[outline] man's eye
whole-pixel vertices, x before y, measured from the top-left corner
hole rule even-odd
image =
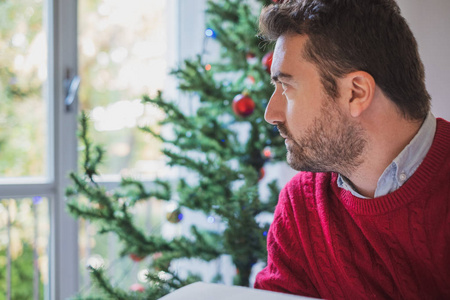
[[[286,90],[288,87],[288,85],[284,83],[281,83],[281,85],[284,91],[286,91]]]

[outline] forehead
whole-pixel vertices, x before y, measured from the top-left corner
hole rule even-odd
[[[302,51],[303,51],[304,45],[307,41],[309,36],[305,35],[293,34],[284,34],[279,37],[276,42],[275,49],[279,51],[277,52],[287,51],[289,52],[294,51],[301,55]]]
[[[302,69],[308,65],[312,65],[311,63],[307,62],[304,58],[303,54],[305,45],[309,38],[305,35],[300,35],[296,34],[294,35],[283,35],[278,38],[275,46],[272,67],[272,75],[275,75],[277,73],[284,73],[294,75],[302,71]]]

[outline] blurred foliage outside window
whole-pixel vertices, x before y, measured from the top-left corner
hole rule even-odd
[[[20,300],[37,299],[44,299],[44,295],[48,294],[49,266],[49,234],[50,230],[48,208],[48,199],[40,197],[20,199],[0,199],[0,299],[6,299],[9,290],[10,299]]]
[[[44,177],[48,176],[47,162],[48,126],[47,101],[44,97],[47,77],[47,45],[45,29],[43,25],[44,14],[43,9],[43,0],[5,0],[0,2],[0,152],[1,156],[0,163],[0,179],[15,177]]]
[[[158,141],[137,128],[146,125],[155,125],[158,120],[164,117],[156,107],[141,104],[141,95],[153,95],[164,88],[168,71],[167,54],[167,16],[166,9],[167,1],[153,0],[79,0],[79,31],[78,35],[79,53],[79,73],[81,77],[81,85],[79,95],[81,108],[87,112],[93,122],[92,138],[107,150],[104,164],[100,170],[102,174],[132,176],[142,179],[153,179],[157,176],[162,176],[163,163]]]

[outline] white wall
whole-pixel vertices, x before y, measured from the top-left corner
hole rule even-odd
[[[432,111],[436,117],[441,117],[450,120],[450,38],[449,30],[450,28],[450,0],[396,0],[402,11],[402,15],[406,18],[417,40],[421,57],[425,66],[427,88],[432,98]]]

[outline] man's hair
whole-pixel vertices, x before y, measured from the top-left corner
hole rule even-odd
[[[328,95],[335,99],[339,94],[336,79],[355,71],[364,71],[370,74],[386,96],[397,105],[401,113],[406,119],[415,120],[424,119],[430,108],[430,96],[426,90],[424,70],[418,51],[417,43],[406,21],[400,14],[400,9],[394,0],[288,0],[281,4],[272,5],[263,9],[260,18],[260,35],[270,41],[275,41],[282,35],[297,34],[309,36],[303,52],[305,59],[315,64],[318,68],[322,83]]]

